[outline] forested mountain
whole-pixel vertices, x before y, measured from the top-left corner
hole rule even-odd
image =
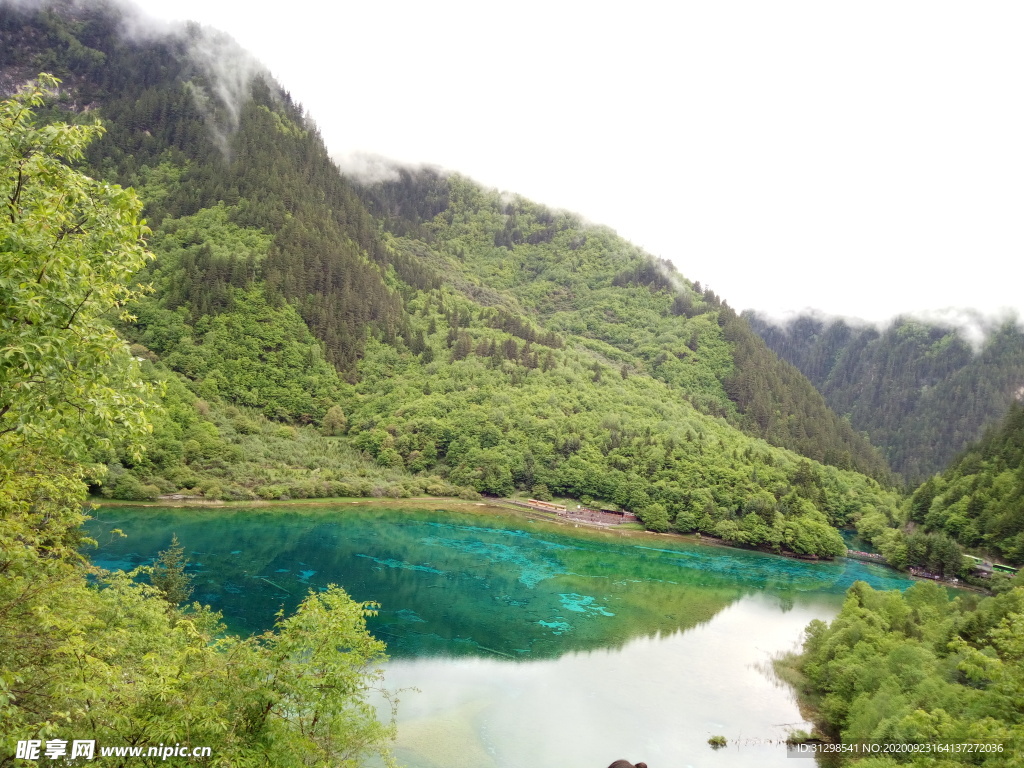
[[[827,464],[885,477],[886,466],[864,439],[828,409],[821,397],[799,372],[773,355],[746,322],[712,291],[679,276],[671,262],[655,260],[606,229],[584,224],[578,217],[484,189],[461,177],[406,171],[365,191],[372,208],[395,234],[408,233],[398,241],[400,251],[415,254],[447,276],[458,275],[467,282],[463,290],[482,304],[494,304],[501,293],[500,310],[514,323],[521,314],[562,338],[570,338],[621,369],[651,376],[683,395],[702,412],[722,417],[744,431]]]
[[[1014,401],[1003,423],[989,429],[981,440],[971,446],[942,474],[929,479],[916,490],[911,501],[911,520],[924,525],[926,530],[946,533],[964,546],[990,552],[1015,565],[1024,565],[1024,406]]]
[[[653,529],[700,530],[740,543],[832,555],[843,550],[834,529],[870,508],[894,516],[897,497],[854,469],[886,481],[889,471],[875,450],[832,411],[797,369],[779,360],[724,301],[602,228],[516,197],[503,196],[456,175],[396,170],[392,182],[362,187],[345,178],[331,162],[314,126],[285,92],[233,45],[194,25],[174,35],[133,38],[123,33],[120,13],[107,6],[58,2],[41,9],[0,4],[0,81],[9,87],[45,68],[65,80],[44,116],[72,122],[102,121],[107,133],[89,147],[86,159],[90,174],[136,188],[144,201],[156,260],[135,278],[154,290],[131,305],[136,321],[119,325],[148,377],[165,389],[142,459],[122,450],[93,456],[111,467],[104,493],[141,499],[172,491],[235,499],[431,493],[557,494],[633,510]]]
[[[913,486],[946,467],[969,443],[980,438],[985,428],[1001,419],[1024,386],[1024,333],[1016,323],[1008,322],[990,329],[980,350],[974,350],[962,334],[952,327],[900,318],[882,331],[874,327],[802,316],[782,327],[751,313],[746,318],[774,352],[797,367],[819,390],[836,413],[848,415],[853,427],[866,433],[874,444],[882,448],[892,468]]]
[[[17,742],[68,732],[146,745],[187,734],[193,743],[215,744],[224,764],[338,765],[383,752],[392,731],[362,694],[375,684],[384,646],[365,631],[371,609],[335,587],[312,594],[271,632],[243,640],[226,636],[217,616],[160,580],[159,564],[123,574],[95,570],[81,556],[86,490],[121,499],[150,499],[168,493],[241,500],[308,497],[523,494],[633,510],[652,531],[705,532],[736,544],[823,558],[846,553],[836,527],[853,524],[894,565],[959,575],[962,544],[1024,560],[1024,408],[1012,406],[1004,422],[908,499],[893,490],[888,465],[855,428],[872,407],[904,474],[924,474],[941,459],[912,463],[910,431],[919,445],[958,440],[1006,404],[1003,386],[1019,386],[1020,331],[998,330],[977,359],[953,334],[904,322],[887,335],[840,327],[809,329],[792,360],[845,396],[839,418],[796,366],[781,361],[724,300],[601,227],[450,174],[394,168],[391,180],[367,185],[342,176],[303,110],[231,41],[193,24],[173,33],[131,34],[121,6],[73,0],[0,2],[0,530],[0,722],[0,763],[13,762]],[[934,585],[913,587],[903,599],[855,586],[832,630],[813,623],[801,667],[831,727],[845,737],[892,741],[993,740],[1019,748],[1022,590],[972,605],[953,603]],[[937,422],[939,395],[952,402],[952,427]]]

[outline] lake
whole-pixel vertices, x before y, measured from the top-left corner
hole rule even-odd
[[[556,525],[482,506],[478,511],[388,509],[344,504],[329,507],[274,507],[251,509],[102,508],[86,526],[100,547],[89,554],[96,565],[124,570],[149,561],[177,534],[191,562],[196,599],[222,611],[231,632],[248,633],[270,628],[279,609],[292,610],[308,591],[339,583],[355,600],[379,602],[380,613],[368,621],[369,629],[388,644],[387,687],[400,690],[398,760],[411,768],[604,768],[617,758],[648,762],[649,768],[791,766],[781,742],[792,727],[806,728],[790,688],[771,674],[771,658],[796,647],[808,621],[834,617],[850,584],[861,579],[877,588],[905,589],[911,581],[881,566],[849,560],[817,563],[685,541],[678,537]],[[706,740],[717,733],[729,738],[730,746],[714,752]],[[121,528],[127,538],[108,533]]]

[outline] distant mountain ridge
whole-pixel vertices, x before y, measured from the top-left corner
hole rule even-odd
[[[1016,322],[1007,321],[991,330],[978,350],[954,327],[900,317],[882,330],[870,325],[858,325],[841,319],[827,320],[804,315],[783,325],[749,312],[745,318],[776,354],[796,366],[819,390],[834,411],[848,416],[853,427],[864,432],[883,450],[892,467],[913,485],[944,469],[970,443],[980,438],[986,427],[1001,420],[1024,387],[1024,333]]]

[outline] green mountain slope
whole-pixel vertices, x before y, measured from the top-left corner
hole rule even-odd
[[[302,766],[352,764],[378,754],[389,764],[386,749],[395,729],[379,720],[366,694],[380,682],[385,646],[366,632],[366,618],[375,604],[353,602],[338,586],[307,596],[293,616],[280,618],[273,630],[245,639],[227,636],[218,615],[197,603],[182,608],[192,590],[176,537],[154,565],[110,573],[92,566],[82,557],[87,479],[103,472],[89,459],[142,437],[150,425],[149,401],[157,392],[140,377],[141,367],[110,323],[138,293],[127,282],[150,258],[142,243],[141,202],[132,191],[90,178],[73,167],[101,127],[37,122],[35,113],[59,82],[44,75],[13,98],[0,100],[0,283],[0,574],[0,723],[0,765],[41,758],[43,741],[60,732],[81,734],[88,751],[73,749],[67,762],[122,762],[93,752],[93,742],[135,744],[194,740],[215,745],[221,765]],[[47,753],[67,755],[65,739],[47,740]],[[141,755],[140,764],[152,764],[158,758]],[[210,746],[191,753],[210,757]]]
[[[113,467],[107,493],[140,497],[175,491],[227,498],[432,493],[554,493],[635,510],[652,529],[701,530],[740,543],[828,556],[843,550],[832,525],[844,524],[867,509],[894,510],[897,497],[853,468],[886,478],[888,469],[865,440],[829,411],[807,380],[774,356],[727,305],[613,234],[517,198],[511,202],[460,177],[405,173],[394,183],[361,189],[336,171],[315,129],[285,93],[228,44],[193,26],[169,38],[134,41],[120,37],[118,13],[107,6],[60,2],[44,12],[0,5],[0,82],[11,83],[41,63],[66,79],[49,112],[64,121],[102,119],[108,134],[89,151],[92,174],[136,187],[146,204],[156,261],[137,277],[154,291],[132,308],[138,320],[121,328],[150,376],[167,387],[144,460],[116,454],[95,456]],[[194,50],[212,45],[253,72],[245,89],[232,93]]]
[[[460,275],[467,295],[575,341],[621,369],[652,376],[683,395],[701,411],[723,418],[744,431],[822,462],[884,478],[889,470],[866,440],[832,412],[803,375],[770,352],[758,336],[719,297],[680,276],[670,262],[655,260],[605,228],[585,224],[578,217],[482,188],[461,177],[405,171],[393,181],[372,186],[363,193],[399,239],[399,248],[418,255],[447,276]]]
[[[964,546],[990,552],[1015,565],[1024,565],[1024,406],[1014,401],[1002,423],[996,428],[989,429],[981,440],[971,446],[942,474],[929,479],[916,490],[911,500],[911,519],[924,525],[926,530],[944,532]]]
[[[847,414],[854,427],[867,433],[875,445],[881,446],[893,469],[914,485],[946,467],[968,443],[979,438],[986,426],[1001,419],[1024,383],[1024,333],[1012,322],[993,329],[978,352],[953,328],[900,319],[881,332],[873,327],[852,326],[841,319],[827,323],[812,317],[800,317],[783,328],[753,314],[746,318],[774,352],[797,367],[821,391],[829,405],[838,413]]]

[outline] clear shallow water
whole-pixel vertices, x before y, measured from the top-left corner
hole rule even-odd
[[[841,529],[840,533],[847,548],[869,553],[877,552],[870,542],[860,536],[856,530],[850,529]]]
[[[292,610],[307,592],[340,583],[355,599],[379,601],[382,609],[369,628],[387,643],[392,660],[386,669],[389,688],[418,688],[401,694],[398,755],[410,768],[605,766],[616,758],[647,761],[651,767],[786,765],[785,749],[775,744],[790,726],[803,724],[790,690],[770,675],[771,655],[793,648],[810,619],[833,617],[848,586],[860,578],[878,588],[906,588],[911,582],[886,568],[854,561],[817,563],[683,542],[672,537],[561,528],[512,516],[337,507],[329,508],[226,510],[106,508],[86,526],[101,545],[91,558],[102,567],[125,568],[148,562],[177,534],[192,562],[196,598],[223,611],[231,630],[245,633],[269,628],[278,609]],[[713,753],[705,741],[716,732],[742,743]],[[128,538],[110,537],[111,528],[122,528]]]

